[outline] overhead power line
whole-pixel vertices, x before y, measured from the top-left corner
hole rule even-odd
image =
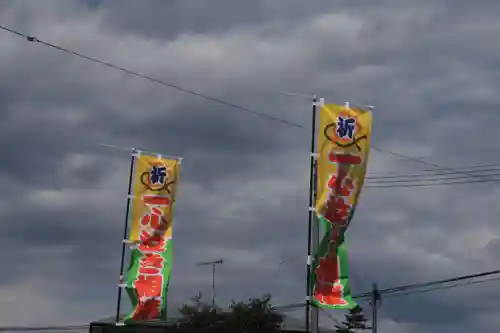
[[[365,187],[378,188],[411,187],[421,187],[460,184],[489,183],[490,182],[500,182],[500,168],[497,164],[493,164],[497,167],[492,167],[486,168],[482,166],[463,168],[458,168],[454,171],[448,171],[440,170],[435,172],[391,175],[387,176],[369,177],[366,178]],[[477,176],[484,178],[482,179],[477,179]],[[465,171],[467,174],[463,175]],[[476,176],[473,178],[470,176]]]
[[[493,277],[488,279],[476,280],[475,279],[494,276],[500,274],[500,270],[495,270],[445,279],[431,281],[420,283],[403,285],[379,290],[379,293],[385,297],[394,297],[405,296],[413,294],[439,290],[452,288],[471,285],[500,280],[500,277]],[[354,295],[353,298],[358,299],[369,299],[372,295],[372,290],[358,295]],[[283,309],[296,309],[305,306],[305,303],[298,303],[287,305]],[[281,308],[279,306],[275,309]]]
[[[321,312],[328,317],[328,319],[332,321],[335,325],[341,326],[342,324],[341,322],[328,313],[325,309],[321,308],[320,307]]]
[[[469,286],[470,285],[478,284],[495,281],[500,281],[500,277],[494,277],[488,279],[478,280],[460,281],[450,285],[440,285],[432,287],[428,287],[424,289],[411,290],[406,292],[398,292],[386,294],[384,295],[384,299],[389,298],[400,297],[418,294],[429,292],[436,291],[444,290],[453,288]],[[327,316],[330,320],[336,324],[336,326],[340,326],[342,324],[324,309],[320,308],[321,312]]]
[[[434,168],[457,172],[457,173],[461,173],[468,176],[481,179],[488,179],[487,176],[476,175],[467,171],[465,171],[458,169],[449,167],[445,167],[425,160],[421,158],[407,156],[402,154],[378,148],[373,148],[376,150],[398,158],[415,162],[423,164],[430,166]]]
[[[491,271],[474,274],[439,280],[432,281],[421,283],[404,285],[380,290],[379,291],[385,298],[390,297],[397,297],[433,291],[465,286],[482,283],[500,280],[500,277],[493,277],[488,279],[478,280],[473,280],[476,279],[500,274],[500,270],[494,270],[496,271]],[[65,326],[43,327],[22,327],[18,326],[6,327],[0,327],[0,332],[11,331],[73,331],[88,328],[89,325],[81,325],[77,326]],[[284,312],[296,310],[304,307],[305,303],[295,303],[273,307],[277,311]],[[371,295],[372,291],[353,296],[353,298],[360,299],[368,299]]]
[[[467,286],[477,284],[496,281],[500,281],[500,277],[496,277],[492,278],[479,280],[466,281],[448,285],[442,285],[434,287],[422,289],[407,291],[409,292],[397,292],[388,294],[384,296],[385,298],[392,297],[398,297],[417,294],[448,289]]]
[[[220,98],[211,96],[171,83],[140,73],[98,58],[89,56],[49,42],[40,39],[34,36],[28,35],[16,30],[0,25],[0,29],[23,38],[28,41],[40,44],[85,60],[93,62],[124,73],[147,80],[151,82],[196,96],[251,114],[292,127],[303,129],[307,128],[306,126],[281,118],[247,108]],[[468,173],[464,171],[457,171],[456,169],[443,167],[434,163],[429,162],[421,158],[410,157],[402,154],[382,149],[372,146],[372,149],[377,151],[403,159],[425,164],[437,168],[460,172],[467,175]],[[292,93],[280,92],[278,94],[289,95]],[[474,176],[470,176],[482,178],[484,176]],[[301,94],[304,96],[310,96]]]
[[[480,170],[484,168],[500,167],[500,163],[491,163],[489,164],[479,164],[463,166],[455,166],[454,169],[465,169],[465,171],[470,170],[468,171]],[[393,176],[404,176],[409,174],[399,171],[388,171],[384,172],[369,172],[367,178],[373,178]],[[456,171],[449,171],[448,168],[431,168],[427,169],[424,169],[417,171],[423,174],[429,173],[430,174],[440,174],[444,173],[445,174],[449,172],[456,173]]]
[[[12,326],[0,327],[0,332],[18,331],[22,332],[24,331],[28,332],[37,331],[60,332],[70,332],[84,330],[88,330],[89,325],[71,325],[65,326],[59,325],[61,326]],[[293,310],[302,308],[304,305],[304,303],[291,303],[293,304],[288,304],[274,307],[275,310],[281,312],[293,311]]]
[[[457,166],[453,168],[456,169],[465,169],[465,171],[469,170],[473,170],[485,168],[495,167],[499,167],[500,165],[499,163],[493,163],[491,164],[472,165],[466,166]],[[407,174],[396,171],[389,172],[391,171],[387,172],[371,172],[369,173],[369,177],[373,178],[389,176],[403,176]],[[423,169],[419,171],[422,172],[426,172],[437,173],[446,172],[450,170],[447,168],[429,168],[427,169]],[[457,171],[452,171],[450,172],[454,173]]]
[[[469,280],[484,277],[496,275],[500,274],[500,270],[494,270],[485,272],[468,275],[460,276],[452,278],[430,281],[422,283],[410,284],[378,290],[380,294],[386,294],[415,289],[426,287],[434,286],[456,282]],[[353,297],[357,298],[366,298],[371,296],[372,292],[370,291]]]
[[[444,186],[451,185],[468,184],[491,183],[500,183],[500,178],[496,178],[494,179],[487,179],[467,180],[459,181],[437,182],[420,183],[400,184],[368,184],[364,187],[369,188],[402,188],[421,187]]]
[[[24,38],[28,41],[37,43],[110,68],[147,80],[154,83],[209,100],[226,106],[293,127],[305,129],[305,126],[284,119],[260,112],[211,96],[171,83],[119,66],[109,62],[74,51],[58,45],[41,40],[36,37],[24,34],[18,31],[0,25],[0,29],[13,34]],[[416,184],[414,179],[412,184],[402,185],[391,185],[386,181],[380,185],[367,185],[367,187],[404,187],[427,186],[458,184],[465,184],[485,182],[498,182],[500,179],[487,178],[498,174],[480,174],[474,173],[474,170],[467,170],[445,167],[427,161],[421,158],[411,157],[398,153],[373,147],[374,150],[400,158],[432,166],[434,169],[429,170],[447,170],[448,172],[435,174],[462,174],[470,178],[476,178],[475,182],[471,180],[460,182],[447,182],[428,184]],[[418,292],[423,292],[459,286],[457,285],[448,286],[403,293],[396,293],[403,290],[407,290],[469,279],[477,277],[491,275],[500,273],[500,271],[490,272],[444,280],[415,285],[409,285],[381,290],[380,294],[392,294],[392,296],[400,296]],[[81,325],[79,326],[30,327],[0,327],[0,331],[72,331],[86,329],[89,325]],[[277,307],[275,309],[283,311],[295,309],[304,306],[304,302]],[[467,284],[481,283],[500,279],[499,277],[493,279],[478,281],[471,281]],[[354,297],[361,298],[370,297],[368,292]],[[367,179],[387,179],[393,177],[373,177]],[[454,180],[459,178],[456,177],[452,178],[445,178]],[[404,176],[399,177],[409,177],[412,175]]]
[[[422,172],[407,174],[409,173],[403,173],[393,174],[389,173],[385,174],[374,174],[370,173],[370,175],[366,177],[366,180],[375,181],[383,180],[402,179],[408,178],[412,179],[416,179],[432,177],[441,177],[463,175],[461,171],[465,171],[473,173],[483,173],[500,171],[500,164],[493,164],[489,166],[496,166],[487,168],[481,166],[464,168],[455,168],[460,171],[447,171],[438,169],[437,168],[433,170],[431,169],[422,171]]]
[[[421,176],[404,176],[396,178],[392,178],[368,179],[364,184],[382,184],[403,183],[416,183],[424,181],[436,181],[445,180],[470,179],[470,176],[450,175],[423,175]],[[480,175],[487,176],[499,176],[500,173],[479,173]]]
[[[190,89],[149,76],[106,61],[77,52],[58,45],[41,40],[36,37],[24,34],[18,31],[0,25],[0,29],[18,36],[25,38],[27,41],[37,43],[72,55],[122,72],[134,76],[144,79],[163,86],[175,89],[179,91],[203,98],[250,114],[268,119],[268,120],[278,122],[293,127],[305,129],[306,127],[302,125],[277,117],[271,115],[247,108],[225,100],[198,92]]]

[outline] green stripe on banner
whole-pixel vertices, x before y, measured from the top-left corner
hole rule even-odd
[[[335,231],[329,221],[321,217],[319,220],[321,226],[324,231],[324,235],[313,261],[311,276],[312,282],[311,300],[313,304],[319,307],[334,309],[351,309],[357,305],[352,298],[348,276],[348,254],[342,231]]]
[[[130,263],[125,276],[126,289],[132,304],[132,311],[124,318],[124,322],[128,323],[139,320],[145,320],[140,313],[151,314],[151,307],[160,305],[160,311],[158,319],[167,320],[167,293],[170,280],[172,265],[172,239],[166,242],[165,250],[161,252],[144,253],[138,249],[132,249],[130,256]],[[145,268],[143,263],[141,266],[141,258],[144,262],[148,255],[159,256],[163,258],[161,274],[155,274],[151,272],[149,267],[153,265],[153,262]],[[155,302],[141,300],[141,295],[149,288],[154,288],[159,291],[161,289],[161,305]],[[161,281],[161,287],[157,283]]]

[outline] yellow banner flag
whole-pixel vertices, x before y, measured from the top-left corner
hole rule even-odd
[[[321,106],[319,121],[318,140],[317,181],[316,185],[317,193],[315,211],[324,231],[324,237],[315,256],[312,275],[313,295],[312,302],[318,306],[330,308],[352,308],[355,304],[351,297],[347,269],[347,250],[344,244],[344,234],[353,216],[364,182],[370,147],[372,116],[371,112],[344,106],[330,104]]]
[[[318,139],[318,149],[319,155],[317,167],[317,189],[316,212],[332,223],[347,226],[349,212],[355,207],[364,182],[367,162],[370,150],[372,116],[371,112],[332,104],[323,105],[320,111]],[[346,204],[336,205],[340,200]],[[337,209],[328,209],[333,206]]]
[[[177,182],[179,175],[179,160],[175,159],[167,159],[160,156],[146,155],[141,155],[136,158],[133,183],[133,195],[131,212],[130,216],[131,220],[131,224],[129,240],[134,241],[145,241],[145,234],[162,232],[164,239],[170,239],[172,236],[172,230],[173,204],[175,200],[177,188]],[[150,230],[142,230],[145,228]]]
[[[130,261],[125,280],[126,288],[132,303],[133,311],[125,317],[125,322],[136,320],[150,320],[158,318],[166,319],[166,307],[168,287],[172,265],[172,234],[173,212],[179,176],[180,160],[164,158],[160,156],[139,154],[135,159],[132,198],[132,206],[129,216],[131,224],[129,236],[129,240],[137,244],[130,254]]]

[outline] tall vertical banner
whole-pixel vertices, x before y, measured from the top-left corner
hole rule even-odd
[[[371,112],[346,106],[327,104],[320,107],[319,128],[317,134],[318,149],[316,195],[315,211],[324,235],[314,258],[312,276],[312,303],[320,307],[336,309],[352,309],[356,304],[351,297],[348,275],[348,269],[347,250],[344,243],[344,234],[353,217],[365,177],[370,148],[372,117]]]
[[[131,250],[129,267],[126,272],[124,284],[132,303],[133,309],[125,318],[125,322],[140,320],[166,319],[166,300],[172,265],[172,234],[173,212],[179,176],[180,160],[164,158],[160,155],[150,155],[142,153],[135,160],[132,197],[132,205],[129,215],[130,226],[129,241],[135,244]]]

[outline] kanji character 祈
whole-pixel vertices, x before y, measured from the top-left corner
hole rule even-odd
[[[343,139],[347,137],[348,139],[352,140],[354,136],[356,121],[356,119],[352,117],[348,117],[338,116],[336,126],[336,132],[339,138]]]
[[[150,171],[150,183],[154,185],[156,184],[160,184],[160,185],[164,184],[167,174],[166,167],[164,166],[152,166],[151,170]]]

